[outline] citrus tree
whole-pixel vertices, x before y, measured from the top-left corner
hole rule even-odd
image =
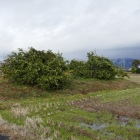
[[[47,51],[40,51],[30,47],[28,51],[23,51],[23,49],[19,49],[18,52],[12,52],[7,58],[1,68],[5,78],[6,78],[17,83],[22,84],[32,85],[36,85],[44,89],[58,89],[63,88],[63,87],[68,81],[70,76],[68,72],[67,73],[67,68],[65,64],[65,62],[61,54],[56,54],[49,50]]]
[[[71,70],[73,75],[76,77],[87,77],[85,78],[91,77],[91,70],[88,70],[87,67],[87,63],[84,61],[75,60],[71,60],[69,65],[68,65],[70,70]]]
[[[101,79],[110,79],[114,77],[115,77],[115,76],[117,73],[117,71],[115,67],[112,62],[113,61],[111,61],[108,59],[104,57],[98,56],[93,52],[89,52],[91,53],[87,53],[88,59],[87,64],[89,69],[92,70],[92,77],[93,77]]]
[[[123,70],[122,68],[114,66],[113,62],[107,58],[100,56],[96,55],[96,53],[92,52],[88,52],[90,53],[87,53],[88,60],[86,61],[82,61],[72,60],[69,65],[69,67],[72,71],[74,76],[84,77],[87,78],[91,78],[106,79],[110,79],[115,77],[116,76],[123,77],[128,76]]]

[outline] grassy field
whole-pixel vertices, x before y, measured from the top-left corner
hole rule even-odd
[[[59,140],[116,140],[140,140],[140,89],[139,80],[133,83],[134,79],[130,75],[131,79],[129,80],[116,79],[109,81],[100,80],[94,79],[74,79],[71,85],[70,85],[63,90],[53,91],[44,91],[35,87],[19,86],[9,82],[1,77],[0,82],[1,83],[0,90],[0,134],[5,134],[9,135],[11,139],[16,140]]]

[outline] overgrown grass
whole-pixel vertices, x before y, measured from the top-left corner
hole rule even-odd
[[[106,140],[121,139],[129,139],[140,140],[140,95],[139,93],[140,89],[139,85],[129,81],[120,79],[116,80],[108,81],[93,80],[89,79],[75,79],[70,87],[60,91],[43,91],[34,87],[18,86],[8,82],[4,80],[2,83],[3,95],[1,90],[2,97],[0,98],[8,100],[1,100],[0,103],[0,133],[7,133],[12,136],[13,140],[34,140],[38,139],[43,140],[91,140],[95,139],[100,140],[108,139]],[[32,92],[37,92],[33,95],[44,93],[44,92],[48,95],[45,97],[41,96],[37,98],[31,97],[30,95],[21,97],[23,90],[25,94],[29,94]],[[127,112],[129,108],[135,108],[135,112],[132,112],[132,115]],[[121,106],[124,111],[126,106],[126,114],[121,115],[121,111]],[[117,109],[117,105],[120,109],[116,112],[113,110]],[[8,95],[12,94],[9,101]],[[16,90],[10,90],[12,86]],[[137,115],[132,116],[137,112]],[[16,98],[14,100],[14,93]],[[6,91],[9,92],[5,95]]]

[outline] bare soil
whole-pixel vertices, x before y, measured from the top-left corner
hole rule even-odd
[[[140,84],[140,74],[133,73],[129,73],[130,79],[129,80],[136,83]],[[128,79],[127,77],[126,79]]]
[[[101,102],[96,100],[98,99],[89,99],[87,100],[85,102],[85,100],[78,102],[79,101],[74,102],[74,106],[75,106],[86,111],[93,112],[100,112],[109,111],[113,114],[116,115],[117,113],[118,117],[123,116],[131,117],[140,119],[140,106],[134,106],[130,105],[130,101],[128,100],[121,101],[116,103],[99,103]]]
[[[75,106],[86,111],[93,112],[98,112],[109,111],[113,113],[113,114],[117,114],[119,118],[119,116],[124,116],[136,118],[140,119],[140,105],[138,106],[133,106],[131,105],[131,101],[129,100],[125,100],[114,103],[110,102],[111,103],[101,103],[99,100],[95,99],[90,99],[86,100],[85,102],[85,100],[78,102],[79,101],[74,102],[74,106]],[[113,82],[109,84],[106,84],[106,88],[107,87],[110,89],[112,87],[115,89],[124,89],[121,87],[125,87],[124,85],[129,83],[126,82],[130,81],[133,83],[133,82],[137,84],[140,84],[140,74],[134,74],[130,73],[129,76],[130,74],[130,79],[126,79],[129,81],[125,81],[126,83],[125,84],[121,82],[120,83],[116,82],[113,83]]]

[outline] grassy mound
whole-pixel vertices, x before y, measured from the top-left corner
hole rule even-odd
[[[43,90],[38,88],[34,86],[20,86],[16,84],[10,82],[0,77],[0,85],[1,83],[0,90],[0,100],[13,99],[33,97],[43,97],[58,96],[62,94],[66,95],[67,94],[71,95],[76,94],[87,94],[91,92],[103,91],[108,90],[116,90],[132,88],[139,87],[139,84],[136,83],[128,80],[121,79],[107,80],[89,79],[83,79],[81,78],[77,79],[73,79],[73,80],[70,85],[68,85],[62,90],[52,90],[54,91],[47,90]]]

